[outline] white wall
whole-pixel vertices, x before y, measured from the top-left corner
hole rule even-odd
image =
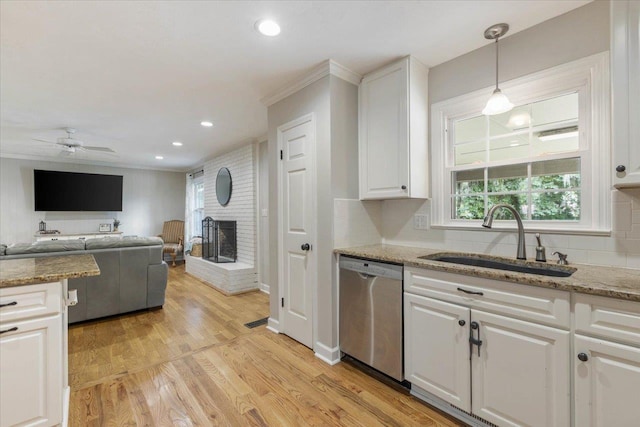
[[[205,217],[209,216],[216,220],[228,220],[237,221],[237,245],[238,261],[255,267],[256,262],[256,170],[255,166],[256,156],[254,145],[248,145],[241,148],[215,158],[205,163],[204,168],[205,203]],[[217,173],[222,166],[228,168],[231,174],[232,184],[232,191],[229,203],[225,206],[221,206],[218,202],[215,190]]]
[[[137,169],[121,168],[6,158],[0,158],[0,243],[32,242],[40,220],[45,220],[48,229],[57,229],[64,233],[80,233],[97,232],[100,223],[112,223],[114,217],[121,220],[120,230],[126,235],[156,235],[161,233],[163,222],[172,219],[184,219],[185,189],[185,173]],[[123,212],[38,212],[34,211],[33,169],[89,173],[123,175]]]

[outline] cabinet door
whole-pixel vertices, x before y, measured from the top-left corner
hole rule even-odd
[[[359,91],[360,116],[359,125],[360,134],[359,145],[360,169],[360,199],[373,199],[402,198],[408,196],[409,180],[408,160],[409,156],[408,137],[409,122],[408,107],[409,58],[405,58],[366,76],[362,81]]]
[[[570,332],[474,310],[471,311],[472,329],[475,321],[479,327],[474,332],[482,341],[479,357],[477,345],[472,347],[472,413],[499,426],[555,426],[562,427],[570,425],[570,372],[569,368]]]
[[[404,293],[405,345],[405,378],[414,385],[466,411],[470,411],[471,404],[470,397],[471,383],[469,353],[469,321],[470,309],[464,307],[411,294]]]
[[[0,328],[3,332],[16,327],[18,330],[1,333],[0,338],[0,371],[2,379],[0,383],[0,426],[26,425],[35,426],[51,426],[62,422],[62,398],[63,380],[62,376],[63,354],[62,318],[59,314],[54,316],[23,321],[3,323]]]
[[[575,335],[574,353],[575,425],[583,427],[637,426],[640,422],[640,399],[638,395],[638,389],[640,385],[640,349],[593,338]],[[586,357],[587,361],[581,361],[577,356],[582,353]]]
[[[614,168],[620,168],[614,171],[614,183],[616,187],[640,187],[640,119],[640,57],[640,2],[636,1],[611,1],[612,64],[613,116],[612,130],[614,153]]]

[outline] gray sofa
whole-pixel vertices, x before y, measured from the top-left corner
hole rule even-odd
[[[31,258],[92,253],[102,273],[98,276],[69,279],[69,289],[78,289],[78,304],[69,308],[69,323],[92,319],[149,308],[160,307],[164,304],[168,273],[168,265],[163,261],[162,250],[162,239],[155,237],[125,237],[121,238],[101,238],[82,240],[69,240],[38,242],[31,244],[13,244],[4,248],[0,245],[0,259]]]

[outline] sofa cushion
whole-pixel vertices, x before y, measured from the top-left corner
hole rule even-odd
[[[41,241],[42,242],[28,243],[18,243],[9,245],[6,249],[6,255],[29,254],[55,252],[74,251],[85,250],[85,240],[75,239],[73,240]]]
[[[0,246],[0,256],[5,255],[7,246],[3,244],[1,245]]]
[[[130,236],[132,237],[114,238],[101,238],[87,239],[85,243],[87,250],[99,249],[116,248],[129,247],[162,245],[163,243],[162,239],[157,237],[146,237]]]

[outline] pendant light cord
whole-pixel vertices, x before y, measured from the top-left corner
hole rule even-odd
[[[496,37],[495,43],[496,49],[496,91],[498,88],[498,60],[499,54],[498,43],[499,37]]]

